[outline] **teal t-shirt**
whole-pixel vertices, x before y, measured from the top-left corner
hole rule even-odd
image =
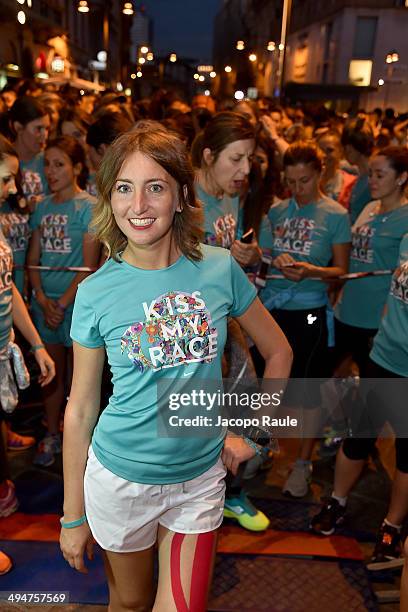
[[[273,241],[271,224],[267,215],[263,215],[260,225],[259,230],[258,243],[263,252],[271,252],[273,248]]]
[[[221,198],[209,195],[196,183],[197,198],[203,203],[204,217],[205,242],[210,245],[219,246],[229,249],[236,238],[238,228],[239,206],[239,196],[233,197],[225,195]]]
[[[3,234],[0,227],[0,351],[8,344],[13,323],[12,314],[12,280],[13,260],[12,251]]]
[[[349,211],[350,215],[350,220],[353,225],[356,220],[364,208],[372,199],[370,190],[369,186],[368,175],[359,175],[351,191]]]
[[[226,338],[228,316],[238,317],[245,312],[256,296],[256,291],[228,250],[202,245],[203,259],[199,262],[193,262],[183,256],[167,268],[156,270],[139,269],[123,261],[119,262],[110,259],[96,272],[79,285],[75,301],[71,331],[72,340],[88,348],[105,346],[112,375],[113,393],[94,431],[92,444],[96,457],[110,471],[130,481],[151,484],[164,484],[187,481],[203,473],[216,463],[221,451],[224,433],[214,430],[214,437],[158,437],[157,430],[158,381],[168,378],[186,379],[186,383],[192,378],[222,381],[221,361]]]
[[[350,272],[366,272],[387,269],[395,269],[397,265],[400,243],[402,238],[408,231],[408,205],[384,214],[376,214],[380,202],[374,201],[367,205],[352,228],[352,248],[350,258]],[[375,276],[347,281],[338,304],[335,310],[335,315],[341,322],[354,326],[369,329],[377,329],[380,323],[384,306],[391,283],[391,275],[385,276]]]
[[[408,235],[405,235],[400,244],[399,268],[392,280],[390,293],[387,300],[387,310],[381,322],[379,330],[374,339],[373,349],[370,354],[371,359],[386,369],[403,377],[408,377]]]
[[[16,211],[10,207],[9,203],[5,202],[0,206],[0,226],[6,239],[10,246],[13,252],[14,265],[25,265],[30,233],[29,222],[29,215],[20,211]],[[13,279],[18,290],[22,295],[24,290],[24,269],[19,269],[13,271]]]
[[[30,219],[30,226],[32,230],[39,229],[41,241],[41,254],[40,265],[57,267],[80,266],[84,265],[83,260],[83,235],[87,233],[92,214],[92,207],[95,200],[92,196],[83,191],[74,198],[63,203],[55,203],[52,196],[45,197],[37,206]],[[41,271],[41,280],[42,288],[47,296],[56,299],[63,295],[75,276],[77,272],[63,271]]]
[[[50,193],[44,171],[44,153],[42,152],[36,155],[29,162],[20,161],[20,169],[22,181],[22,188],[28,204],[29,208],[33,209],[39,199]]]
[[[329,265],[333,255],[332,250],[333,245],[348,243],[351,239],[350,226],[347,211],[338,203],[326,197],[321,197],[317,202],[299,207],[294,198],[287,199],[273,205],[268,212],[268,216],[272,230],[272,258],[287,252],[297,261],[309,262],[314,265],[324,267]],[[297,295],[297,299],[289,299],[281,308],[289,310],[299,310],[305,308],[317,308],[326,304],[327,286],[323,281],[306,279],[298,283],[288,280],[283,276],[278,279],[269,279],[265,288],[259,296],[266,301],[266,296],[277,294],[293,288]],[[306,295],[307,305],[302,305],[301,294],[315,294],[316,298],[311,299]],[[271,272],[280,274],[272,268]]]

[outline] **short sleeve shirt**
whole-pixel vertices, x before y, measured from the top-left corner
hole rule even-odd
[[[338,203],[326,197],[322,197],[315,203],[311,203],[305,206],[299,207],[293,198],[276,203],[270,208],[268,216],[272,230],[272,258],[287,252],[297,261],[309,262],[314,265],[325,267],[329,265],[333,254],[332,249],[333,245],[348,243],[351,239],[350,227],[347,211]],[[326,295],[326,285],[320,280],[305,279],[299,283],[295,283],[283,277],[269,280],[266,285],[275,291],[283,291],[292,288],[295,284],[299,292],[317,292],[322,296]],[[289,310],[302,308],[298,301],[289,300],[283,307]],[[325,296],[317,300],[315,307],[323,306],[326,301]],[[312,307],[309,303],[307,307]]]
[[[13,256],[14,264],[22,266],[25,264],[30,233],[29,222],[29,214],[13,210],[6,201],[0,207],[0,226],[6,239],[10,246],[13,252]],[[23,294],[24,284],[24,269],[14,270],[13,277],[18,290]]]
[[[22,179],[22,188],[28,204],[31,209],[39,199],[50,193],[48,187],[44,171],[44,153],[40,152],[28,162],[20,161],[20,168]]]
[[[12,251],[3,234],[0,227],[0,349],[4,348],[8,343],[10,338],[10,332],[13,324],[12,313],[12,278],[13,260]]]
[[[352,228],[352,248],[350,258],[350,272],[370,272],[376,270],[394,270],[397,265],[401,239],[408,231],[408,205],[384,214],[376,214],[380,203],[375,201],[367,205]],[[335,312],[336,318],[349,325],[369,329],[377,329],[380,323],[383,310],[391,284],[391,274],[383,276],[374,276],[347,281],[343,289],[342,295]]]
[[[204,221],[205,241],[208,245],[219,246],[230,249],[236,237],[238,228],[239,206],[239,196],[233,197],[225,195],[221,198],[217,198],[208,194],[198,185],[196,185],[197,196],[203,204],[204,213],[205,217]]]
[[[374,339],[374,344],[370,356],[373,360],[384,368],[403,377],[408,377],[408,233],[400,242],[400,253],[397,272],[393,277],[391,284],[391,290],[388,296],[386,313],[381,322],[379,330]]]
[[[92,206],[95,200],[85,192],[81,192],[74,198],[65,202],[55,203],[52,196],[48,196],[38,204],[30,219],[30,226],[32,230],[39,229],[41,242],[41,255],[40,264],[45,266],[58,267],[83,266],[83,238],[88,229],[92,213]],[[76,272],[66,271],[41,271],[41,282],[43,290],[47,296],[56,299],[63,295],[75,276]]]
[[[166,438],[157,436],[157,406],[160,400],[158,382],[173,378],[189,380],[193,378],[221,381],[221,361],[226,338],[228,316],[239,316],[245,312],[256,296],[256,291],[227,250],[203,245],[203,260],[196,263],[182,256],[168,268],[156,270],[142,270],[122,261],[109,260],[96,272],[79,285],[74,307],[71,336],[74,341],[88,348],[105,347],[112,375],[113,393],[95,428],[92,443],[95,454],[106,468],[125,479],[141,483],[162,484],[186,481],[198,476],[215,464],[221,451],[224,433],[215,432],[214,437],[202,438],[192,437]]]

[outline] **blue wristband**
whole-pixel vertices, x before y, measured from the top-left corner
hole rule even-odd
[[[64,517],[61,518],[60,521],[62,528],[70,529],[73,528],[77,527],[85,523],[87,520],[86,514],[83,515],[83,516],[76,520],[69,522],[64,522]]]
[[[248,445],[255,450],[256,454],[260,456],[261,456],[264,454],[263,449],[252,440],[244,436],[243,438]]]

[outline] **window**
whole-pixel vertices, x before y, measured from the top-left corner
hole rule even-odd
[[[357,58],[373,58],[376,38],[377,22],[378,21],[377,17],[358,17],[356,23],[356,28],[354,44],[353,56]]]
[[[372,60],[351,60],[349,68],[349,80],[351,84],[359,86],[369,86],[371,81],[372,65],[373,64]]]

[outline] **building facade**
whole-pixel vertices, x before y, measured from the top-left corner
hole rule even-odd
[[[122,3],[115,0],[88,0],[89,13],[78,12],[78,0],[34,0],[21,4],[13,0],[0,0],[0,89],[8,79],[19,78],[29,78],[38,75],[43,78],[75,80],[77,77],[91,81],[100,79],[108,84],[114,84],[127,75],[129,60],[129,32],[132,18],[122,14]],[[107,52],[106,68],[97,72],[91,64],[97,60],[98,52],[103,50]],[[19,22],[17,18],[19,11],[24,11],[25,23]]]
[[[281,80],[294,99],[315,99],[328,100],[339,109],[348,107],[351,102],[367,108],[393,106],[400,111],[408,109],[408,9],[404,0],[293,0],[283,66],[283,50],[279,48],[283,7],[283,0],[224,0],[215,21],[214,48],[214,62],[221,77],[218,84],[218,92],[230,94],[236,89],[255,88],[260,95],[278,95]],[[239,52],[235,46],[238,40],[244,41],[245,49]],[[249,65],[249,53],[256,55],[256,60]],[[228,75],[224,71],[225,64],[233,68]],[[387,56],[399,60],[387,63]],[[241,78],[246,71],[246,79]]]
[[[308,2],[295,0],[292,11],[291,30],[288,39],[285,70],[285,82],[316,85],[321,84],[328,90],[330,86],[354,86],[361,89],[359,105],[368,109],[391,106],[404,112],[408,107],[408,9],[401,0],[361,0],[350,2],[338,0],[334,4],[317,0],[313,2],[313,11],[309,10]],[[387,58],[396,60],[387,63]]]

